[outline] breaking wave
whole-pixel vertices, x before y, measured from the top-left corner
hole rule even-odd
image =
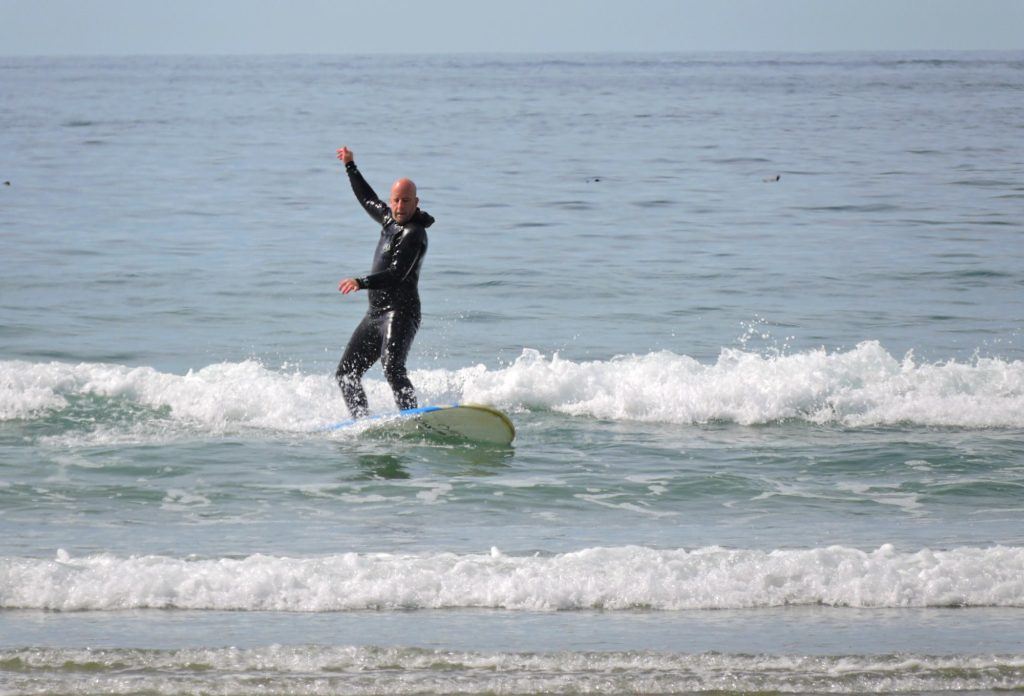
[[[296,558],[256,555],[243,558],[192,559],[149,555],[126,557],[102,554],[74,558],[61,550],[55,559],[0,558],[0,608],[72,611],[108,611],[132,609],[164,609],[313,612],[475,608],[541,611],[566,610],[632,610],[740,609],[803,605],[885,608],[922,607],[1024,607],[1024,547],[959,548],[946,551],[899,552],[887,544],[871,552],[842,546],[797,550],[739,550],[709,547],[688,551],[630,547],[594,548],[556,555],[512,556],[493,549],[487,554],[440,553],[415,555],[349,553],[319,557]]]
[[[934,363],[892,357],[879,343],[869,340],[848,351],[815,350],[772,356],[726,348],[712,365],[666,351],[579,362],[526,349],[512,364],[494,369],[479,365],[453,370],[438,369],[418,370],[411,373],[423,403],[480,402],[513,411],[547,411],[603,419],[678,424],[726,422],[748,425],[795,421],[856,427],[903,424],[976,428],[1024,428],[1024,362],[992,358]],[[0,361],[0,420],[43,419],[57,414],[72,418],[86,410],[84,420],[106,429],[195,430],[208,433],[251,428],[304,433],[345,417],[345,409],[331,376],[267,367],[255,361],[214,364],[179,376],[152,368],[105,364],[34,363],[21,361]],[[366,380],[372,410],[394,411],[390,392],[383,380]]]

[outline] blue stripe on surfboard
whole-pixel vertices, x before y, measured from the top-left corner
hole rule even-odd
[[[421,414],[445,409],[458,408],[460,404],[452,404],[454,405],[438,406],[427,406],[411,409],[400,410],[398,414],[401,417],[418,415]]]
[[[412,417],[430,412],[460,407],[458,403],[453,405],[437,406],[427,406],[410,409],[401,410],[396,414],[381,414],[369,416],[359,419],[351,419],[327,425],[319,429],[322,431],[332,431],[371,421],[383,420]]]

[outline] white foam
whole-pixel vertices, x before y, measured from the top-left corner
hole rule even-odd
[[[174,650],[35,648],[0,651],[0,663],[7,665],[10,693],[207,693],[227,695],[261,693],[293,694],[558,693],[702,693],[707,692],[870,693],[1019,690],[1024,676],[1024,660],[1018,655],[936,656],[904,654],[886,655],[810,656],[663,653],[647,651],[595,652],[485,652],[388,647],[273,646],[257,648],[197,648]]]
[[[173,511],[185,511],[200,507],[206,507],[210,505],[211,501],[205,496],[199,493],[192,492],[179,489],[171,489],[167,491],[161,505],[161,509]]]
[[[68,403],[58,392],[65,389],[69,386],[62,383],[62,373],[66,374],[67,370],[59,368],[47,370],[30,363],[19,361],[2,361],[0,365],[0,420],[10,420],[27,417],[44,410],[64,408]],[[57,362],[50,365],[63,365]]]
[[[146,608],[315,612],[378,609],[486,608],[519,610],[626,609],[644,608],[665,611],[688,609],[732,609],[802,605],[869,607],[1024,606],[1024,547],[959,548],[946,551],[899,552],[887,545],[871,552],[842,546],[801,550],[736,550],[711,547],[688,551],[636,547],[594,548],[550,556],[513,556],[494,551],[477,554],[440,553],[412,555],[350,553],[323,557],[295,558],[255,555],[245,558],[183,559],[160,556],[117,557],[106,553],[75,558],[62,551],[54,559],[0,558],[0,607],[59,610],[116,610]]]
[[[789,355],[766,355],[725,348],[714,364],[702,364],[692,358],[665,351],[596,361],[576,362],[526,349],[513,364],[491,370],[481,364],[456,370],[417,370],[411,373],[422,403],[480,402],[511,410],[544,410],[603,419],[692,424],[720,421],[752,425],[794,420],[854,427],[893,424],[983,428],[1024,427],[1024,362],[981,357],[970,362],[921,363],[909,355],[898,361],[873,340],[846,351],[813,350]],[[127,401],[156,411],[171,421],[171,434],[165,421],[106,424],[101,416],[90,437],[115,441],[256,429],[306,433],[345,417],[345,409],[331,375],[271,369],[254,361],[215,364],[180,376],[151,368],[98,364],[36,363],[0,360],[0,419],[31,418],[68,407],[72,399],[89,395]],[[394,411],[390,390],[382,380],[366,379],[372,411]]]
[[[837,490],[851,492],[878,504],[895,506],[911,514],[922,512],[923,505],[921,504],[917,493],[883,492],[887,489],[900,489],[899,484],[868,484],[857,482],[840,482],[836,484]]]
[[[452,492],[453,486],[448,483],[441,483],[439,484],[423,484],[426,489],[417,493],[417,498],[424,501],[427,505],[432,505],[440,503],[442,498]]]
[[[626,502],[615,502],[615,498],[619,497],[619,494],[611,493],[604,494],[576,494],[574,497],[592,504],[613,509],[620,509],[656,517],[669,517],[678,516],[679,512],[653,510],[642,505]]]
[[[44,410],[66,408],[69,398],[88,395],[124,400],[153,409],[168,408],[173,419],[206,432],[220,432],[241,426],[291,431],[305,431],[339,418],[340,397],[332,380],[324,376],[272,370],[254,361],[215,364],[181,375],[160,372],[150,367],[133,367],[103,364],[31,363],[20,361],[2,361],[0,365],[0,415],[6,419],[33,417]],[[125,434],[113,432],[110,437]]]
[[[479,366],[452,373],[427,373],[419,378],[437,392],[454,394],[464,400],[551,410],[606,419],[678,423],[703,423],[715,421],[757,424],[796,419],[819,423],[835,422],[851,426],[899,423],[976,427],[1024,427],[1024,362],[980,358],[970,363],[917,363],[910,354],[900,362],[887,353],[878,342],[869,340],[846,352],[809,351],[790,355],[768,356],[725,348],[715,363],[707,366],[691,358],[664,351],[636,356],[622,356],[606,361],[575,362],[525,349],[512,366],[491,372]]]

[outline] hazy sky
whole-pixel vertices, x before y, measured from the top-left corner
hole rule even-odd
[[[1024,0],[514,0],[506,3],[487,0],[111,0],[0,0],[0,55],[157,54],[548,52],[749,50],[764,51],[1024,49]]]

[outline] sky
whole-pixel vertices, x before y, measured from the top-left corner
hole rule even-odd
[[[0,0],[0,55],[271,54],[327,54],[537,52],[793,51],[800,52],[870,50],[1024,50],[1024,0],[516,0],[509,2],[487,0]]]

